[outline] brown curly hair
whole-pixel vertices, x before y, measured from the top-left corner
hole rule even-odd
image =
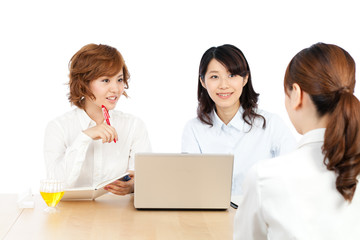
[[[89,87],[90,82],[100,77],[104,76],[113,77],[122,69],[123,71],[123,78],[125,89],[128,89],[128,80],[130,76],[127,67],[123,58],[119,51],[117,49],[107,45],[88,44],[84,46],[76,53],[74,55],[69,62],[69,85],[70,91],[68,95],[68,99],[71,104],[83,109],[85,104],[84,99],[86,97],[95,98]],[[128,96],[124,90],[123,96]]]

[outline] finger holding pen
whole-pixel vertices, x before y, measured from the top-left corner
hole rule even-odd
[[[117,133],[115,129],[115,128],[111,126],[106,123],[102,123],[102,124],[104,128],[104,132],[103,132],[105,136],[105,137],[101,139],[103,139],[103,143],[107,142],[110,143],[114,140],[115,144],[118,137]]]
[[[116,130],[111,126],[107,125],[107,123],[103,123],[87,129],[83,131],[84,133],[94,140],[97,140],[102,139],[103,144],[104,143],[107,142],[109,143],[113,141],[113,139],[118,139],[118,136]]]

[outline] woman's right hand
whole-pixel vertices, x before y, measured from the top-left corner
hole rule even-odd
[[[87,129],[83,131],[84,133],[94,140],[102,139],[103,144],[104,143],[107,142],[109,143],[113,141],[114,139],[118,140],[118,136],[116,131],[113,127],[108,125],[107,123],[103,122],[103,123]]]

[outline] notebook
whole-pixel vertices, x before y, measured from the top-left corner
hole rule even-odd
[[[135,176],[134,205],[136,209],[226,209],[230,206],[233,164],[233,155],[217,154],[178,154],[156,153],[139,153],[135,155],[135,167],[136,171]]]

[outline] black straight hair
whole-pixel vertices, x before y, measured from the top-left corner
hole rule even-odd
[[[248,76],[248,80],[239,99],[241,105],[244,110],[242,117],[244,121],[252,127],[255,118],[263,118],[263,128],[266,128],[266,119],[261,115],[256,113],[258,97],[260,95],[253,90],[251,75],[249,65],[244,55],[241,50],[234,46],[229,44],[226,44],[221,46],[209,48],[203,55],[200,62],[198,81],[198,102],[197,115],[200,121],[213,127],[213,123],[210,115],[215,108],[216,111],[215,103],[210,97],[206,89],[202,85],[200,81],[201,80],[205,81],[205,76],[209,64],[212,59],[215,59],[225,66],[231,74],[238,75],[242,77]]]

